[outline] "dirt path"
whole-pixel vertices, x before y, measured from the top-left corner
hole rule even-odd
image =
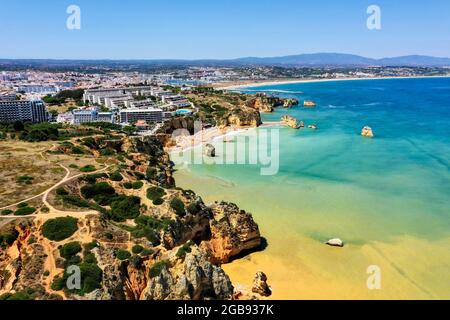
[[[0,216],[0,219],[11,219],[29,217],[38,217],[40,216],[49,217],[53,215],[57,216],[66,215],[77,215],[82,214],[97,213],[96,211],[82,212],[78,212],[62,211],[55,208],[47,201],[48,196],[50,192],[63,184],[79,177],[87,173],[81,173],[70,177],[70,170],[62,164],[59,164],[62,168],[66,170],[66,174],[64,178],[60,181],[54,185],[43,192],[35,196],[26,199],[16,203],[0,208],[0,210],[6,209],[42,196],[43,196],[43,202],[50,210],[50,212],[45,214],[34,214],[23,216]],[[94,174],[102,172],[108,169],[111,165],[107,165],[107,166],[103,168],[90,173],[88,174]]]

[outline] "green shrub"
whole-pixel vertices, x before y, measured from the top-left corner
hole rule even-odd
[[[161,198],[166,195],[166,194],[165,190],[159,187],[151,187],[147,189],[147,198],[151,200],[155,200],[156,199]]]
[[[101,178],[108,178],[108,175],[105,173],[98,173],[94,174],[84,175],[79,178],[80,181],[84,181],[89,183],[92,184],[96,183],[97,180]]]
[[[104,235],[106,239],[111,241],[112,239],[113,241],[113,237],[114,238],[112,233],[108,232],[104,234]]]
[[[70,193],[63,187],[58,187],[55,192],[56,192],[57,195],[62,196],[67,195]]]
[[[111,156],[115,155],[115,150],[111,148],[103,148],[105,149],[101,149],[100,154],[103,156]]]
[[[33,177],[29,176],[18,176],[16,180],[19,183],[31,184],[31,183],[34,179]]]
[[[92,263],[97,264],[97,260],[94,254],[90,252],[89,252],[85,254],[84,255],[83,261],[86,263]]]
[[[89,202],[75,195],[65,195],[67,196],[62,196],[62,199],[64,203],[68,204],[82,208],[89,208],[90,206]]]
[[[31,296],[28,293],[24,292],[19,292],[12,294],[10,293],[6,293],[0,296],[0,301],[3,300],[33,300]]]
[[[140,204],[141,198],[134,196],[129,196],[121,195],[114,198],[111,203],[111,216],[113,220],[119,222],[124,221],[128,219],[133,219],[139,216],[140,212]]]
[[[44,277],[48,277],[50,274],[51,273],[47,270],[45,271],[44,271],[43,275]]]
[[[132,188],[136,190],[141,189],[143,186],[143,182],[141,181],[136,181],[132,183]]]
[[[123,178],[119,171],[116,171],[112,173],[109,176],[109,178],[113,181],[122,181],[123,179]]]
[[[82,172],[91,172],[96,171],[96,167],[93,165],[86,165],[82,167],[79,170]]]
[[[80,190],[83,197],[89,199],[93,198],[97,195],[102,195],[111,196],[115,194],[115,190],[111,185],[106,182],[99,182],[101,183],[97,183],[89,185],[83,186]]]
[[[65,244],[59,249],[61,257],[66,258],[64,259],[69,259],[77,254],[82,251],[82,250],[81,246],[79,242],[70,242]]]
[[[9,209],[5,209],[3,210],[2,210],[0,214],[4,216],[12,214],[14,211]]]
[[[29,245],[36,243],[36,239],[32,236],[28,239],[27,244],[28,242],[28,246]]]
[[[134,245],[132,248],[132,253],[135,254],[140,254],[143,250],[144,248],[140,245]]]
[[[178,216],[183,217],[185,214],[185,206],[182,200],[178,198],[173,198],[170,202],[170,206],[175,212]]]
[[[21,208],[28,207],[28,203],[24,202],[21,203],[17,205],[17,208]]]
[[[138,180],[142,180],[145,179],[146,176],[144,176],[146,175],[140,172],[136,171],[135,170],[134,175]]]
[[[149,167],[146,172],[146,178],[149,180],[155,180],[157,177],[157,169],[152,167]]]
[[[81,276],[82,282],[82,286],[80,294],[84,294],[89,293],[97,289],[101,288],[102,276],[102,271],[96,264],[83,262],[80,266]]]
[[[126,260],[130,258],[131,257],[131,253],[129,251],[120,249],[116,251],[116,257],[120,260]]]
[[[37,208],[31,207],[25,206],[27,207],[22,207],[17,209],[14,213],[14,215],[19,216],[31,215],[32,214],[37,210],[35,209]]]
[[[0,246],[8,246],[12,245],[17,238],[18,238],[19,234],[14,228],[10,228],[10,229],[2,231],[0,234]]]
[[[161,198],[156,198],[158,199],[155,199],[151,202],[155,205],[158,206],[163,204],[164,202],[165,201]]]
[[[66,279],[63,277],[55,277],[51,285],[51,289],[55,291],[59,291],[63,289],[64,288],[66,283]]]
[[[199,205],[195,203],[190,203],[186,208],[187,212],[192,215],[196,215],[201,209]]]
[[[123,182],[123,187],[126,189],[131,189],[133,188],[133,184],[130,182],[125,182],[124,184]]]
[[[39,210],[43,213],[47,213],[51,210],[46,206],[43,207]]]
[[[152,265],[152,266],[149,271],[149,277],[152,278],[156,277],[160,275],[163,269],[167,269],[169,266],[169,262],[165,260],[163,260]]]
[[[78,219],[71,217],[62,217],[48,220],[43,224],[42,229],[42,235],[50,240],[56,241],[60,241],[70,237],[77,231],[78,227]]]
[[[154,253],[154,250],[150,249],[143,249],[141,253],[141,256],[148,256]]]
[[[176,254],[176,256],[180,258],[184,258],[185,257],[187,253],[191,252],[191,247],[194,243],[191,241],[189,241],[186,243],[181,247],[179,249]]]

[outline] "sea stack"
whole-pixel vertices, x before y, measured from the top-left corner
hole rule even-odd
[[[304,100],[303,106],[306,107],[307,107],[311,108],[316,107],[316,103],[314,101],[310,100]]]
[[[215,157],[216,153],[215,155],[215,147],[211,144],[206,144],[204,150],[204,154],[209,157]]]
[[[267,276],[262,272],[257,272],[253,281],[252,289],[252,293],[253,292],[265,297],[270,296],[272,293],[270,288],[267,283]]]
[[[373,138],[374,136],[373,132],[371,127],[367,126],[363,127],[363,128],[361,132],[361,135],[365,137]]]
[[[291,116],[286,115],[282,117],[281,118],[281,122],[287,126],[294,129],[299,129],[301,126],[296,118],[295,118]]]

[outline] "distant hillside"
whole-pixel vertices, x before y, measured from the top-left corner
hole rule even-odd
[[[124,60],[77,60],[37,59],[0,59],[0,66],[56,66],[60,67],[83,66],[128,66],[132,65],[137,66],[208,66],[243,66],[247,65],[312,67],[329,66],[339,67],[364,66],[433,66],[437,67],[450,66],[450,58],[415,55],[377,59],[363,57],[358,55],[337,53],[316,53],[312,54],[304,54],[274,57],[248,57],[224,60],[214,59],[182,60],[184,59],[156,59]]]
[[[277,65],[306,66],[367,66],[371,65],[392,66],[450,66],[450,58],[444,58],[414,55],[388,58],[378,59],[374,59],[356,55],[336,53],[316,53],[314,54],[305,54],[276,57],[259,58],[253,57],[242,58],[233,60],[232,61],[239,64]]]

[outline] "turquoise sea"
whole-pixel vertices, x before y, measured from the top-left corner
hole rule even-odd
[[[272,113],[262,115],[263,121],[279,121],[282,115],[290,115],[309,124],[316,124],[319,130],[303,129],[297,130],[281,127],[254,129],[256,130],[279,130],[279,169],[276,175],[262,176],[258,165],[236,165],[202,164],[177,167],[176,179],[179,186],[195,190],[207,202],[221,199],[234,202],[252,213],[268,243],[267,249],[223,266],[241,290],[248,290],[255,272],[262,270],[267,274],[274,293],[272,298],[301,299],[325,298],[330,299],[421,299],[450,298],[450,78],[423,78],[419,79],[392,79],[298,83],[240,89],[244,92],[266,92],[279,96],[315,100],[317,108],[294,107],[289,109],[279,108]],[[372,265],[378,266],[381,273],[381,288],[367,288],[367,268]],[[345,248],[334,248],[324,245],[324,241],[339,236],[345,243]],[[361,128],[367,125],[373,128],[374,139],[360,137]],[[224,143],[217,141],[216,146],[220,155]]]

